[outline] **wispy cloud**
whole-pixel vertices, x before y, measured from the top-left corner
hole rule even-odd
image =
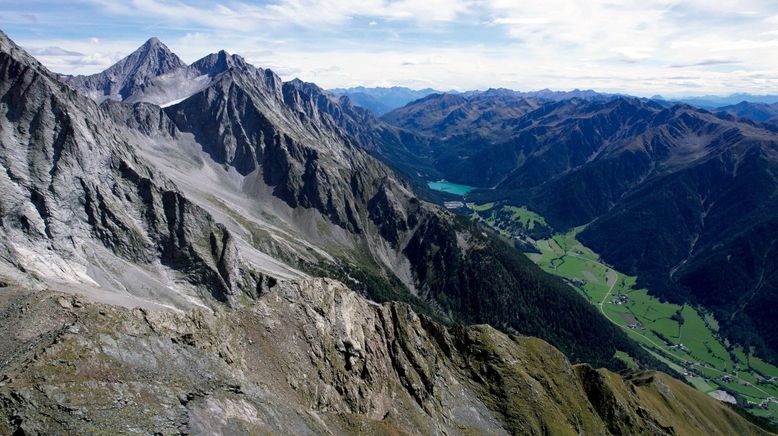
[[[28,51],[29,53],[35,56],[52,56],[75,57],[86,56],[82,53],[78,52],[64,49],[60,47],[44,47],[42,48],[34,48]]]
[[[249,31],[275,24],[284,25],[292,23],[303,27],[318,27],[336,25],[346,23],[356,17],[373,17],[388,20],[403,20],[420,22],[451,21],[468,11],[475,1],[426,0],[424,1],[408,0],[275,0],[261,4],[237,1],[212,4],[195,4],[172,0],[134,0],[127,2],[118,2],[111,0],[89,0],[92,4],[109,13],[136,17],[141,16],[153,17],[177,25],[219,29]]]
[[[716,59],[709,59],[705,60],[689,63],[671,65],[672,68],[684,68],[706,66],[729,65],[735,64],[739,64],[741,62],[736,60]]]
[[[778,2],[763,0],[736,0],[729,2],[711,2],[707,0],[593,0],[589,1],[565,0],[528,1],[524,0],[218,0],[129,0],[123,3],[110,0],[80,0],[75,8],[54,0],[11,4],[2,12],[5,30],[54,70],[71,73],[96,72],[128,53],[150,36],[158,36],[188,62],[222,48],[242,54],[250,61],[327,86],[372,85],[403,85],[463,89],[497,86],[522,89],[553,88],[589,88],[646,95],[742,91],[761,93],[778,92],[778,58],[772,55],[778,47]],[[680,68],[688,79],[676,79]]]

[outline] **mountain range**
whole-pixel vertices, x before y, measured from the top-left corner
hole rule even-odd
[[[498,236],[415,195],[412,186],[374,155],[390,163],[440,145],[422,131],[389,124],[349,101],[300,80],[284,82],[275,74],[222,51],[187,65],[155,37],[102,74],[74,77],[54,75],[0,32],[0,218],[0,279],[2,287],[0,425],[5,433],[307,433],[674,434],[678,433],[765,434],[733,409],[651,368],[664,368],[562,281],[548,275]],[[615,351],[628,352],[643,369],[616,373],[589,365],[620,369]],[[509,118],[488,115],[494,124],[510,124]]]
[[[145,102],[125,103],[159,96],[171,72],[144,81],[148,84],[119,102],[110,99],[99,106],[85,103],[79,94],[72,110],[50,109],[74,117],[86,108],[91,112],[67,124],[86,127],[84,134],[73,138],[54,121],[41,125],[32,111],[26,134],[57,138],[50,152],[8,156],[11,180],[26,180],[24,168],[43,165],[49,177],[29,178],[35,189],[18,207],[19,232],[8,241],[25,241],[8,247],[10,262],[19,269],[36,270],[45,279],[55,278],[16,248],[33,243],[51,244],[50,239],[67,241],[53,246],[50,257],[62,264],[62,268],[81,271],[80,279],[96,286],[147,299],[148,284],[134,280],[121,261],[144,262],[154,285],[191,299],[198,291],[180,287],[180,272],[192,284],[219,283],[216,299],[234,304],[241,296],[256,297],[268,281],[324,275],[337,277],[377,301],[404,300],[445,320],[492,323],[529,334],[541,335],[564,349],[572,359],[612,366],[616,348],[641,352],[568,287],[545,274],[498,239],[479,230],[476,226],[420,199],[391,170],[369,155],[365,148],[393,142],[385,140],[393,130],[344,98],[332,96],[314,85],[296,80],[284,82],[271,71],[253,67],[237,56],[219,52],[175,71],[209,71],[208,85],[191,95],[182,92],[196,88],[180,78],[175,85],[179,102],[163,108]],[[80,138],[111,138],[121,158],[106,154],[103,166],[83,156],[63,174],[54,170],[68,155],[60,143],[78,142]],[[125,71],[159,71],[158,61],[175,56],[153,38],[119,65],[131,60],[139,64]],[[577,318],[560,322],[567,326],[549,330],[547,321],[563,308],[600,325],[608,338],[593,347],[587,343],[598,334],[584,331]],[[109,264],[107,257],[82,253],[71,230],[78,230],[78,241],[98,242],[119,257]],[[65,204],[52,186],[76,186]],[[77,77],[67,84],[93,83],[97,75],[83,82]],[[488,284],[481,278],[488,273],[500,278]],[[82,174],[84,164],[95,165],[96,170]],[[191,81],[203,85],[201,76],[191,75]],[[14,137],[15,141],[32,146],[28,139]],[[88,86],[79,92],[95,97]],[[51,181],[51,177],[64,177],[64,182]],[[196,257],[202,268],[192,269]],[[60,222],[60,214],[73,221]],[[499,301],[513,301],[508,308]],[[36,96],[28,90],[23,98]]]
[[[393,110],[434,94],[459,95],[466,97],[480,94],[493,95],[500,94],[507,97],[513,97],[536,98],[546,100],[558,101],[573,98],[599,99],[608,98],[613,94],[600,93],[590,90],[554,91],[549,89],[525,92],[501,88],[497,89],[489,89],[485,91],[471,91],[461,92],[451,91],[443,92],[428,88],[417,90],[401,87],[379,87],[371,88],[359,86],[350,88],[335,88],[328,91],[334,94],[348,96],[353,103],[371,111],[374,115],[379,117]]]
[[[768,312],[778,304],[775,247],[778,140],[774,127],[730,114],[734,108],[716,114],[687,105],[666,107],[650,100],[622,97],[596,100],[575,98],[558,102],[518,97],[508,101],[504,95],[479,94],[469,97],[450,95],[431,96],[384,115],[383,120],[429,138],[428,145],[412,155],[419,163],[404,174],[426,180],[444,179],[481,188],[467,196],[472,201],[504,201],[536,210],[560,232],[587,224],[579,238],[619,270],[638,275],[639,282],[664,299],[699,304],[713,312],[730,339],[743,345],[758,347],[763,355],[774,357],[777,350],[775,318]],[[394,164],[399,168],[413,166],[407,161]]]

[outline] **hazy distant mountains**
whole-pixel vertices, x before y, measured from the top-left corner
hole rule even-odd
[[[741,93],[725,96],[713,96],[693,97],[674,100],[665,100],[660,96],[652,97],[653,100],[668,107],[677,104],[687,104],[714,112],[719,113],[725,113],[735,117],[748,119],[760,123],[764,122],[774,124],[778,121],[778,95],[756,95]]]
[[[434,94],[459,95],[465,98],[480,95],[533,99],[540,101],[558,101],[574,98],[593,100],[603,100],[625,95],[603,93],[590,90],[555,91],[548,89],[536,91],[518,91],[502,88],[483,91],[470,91],[460,92],[452,91],[442,92],[430,88],[415,90],[404,87],[358,87],[329,89],[332,94],[348,96],[354,104],[369,110],[378,117],[408,104]],[[689,97],[677,99],[666,99],[659,95],[643,100],[653,100],[667,107],[681,103],[717,112],[723,111],[735,116],[761,122],[774,120],[778,114],[778,95],[757,95],[742,93],[737,93],[727,96],[713,96]]]
[[[377,116],[381,116],[386,113],[433,94],[444,94],[443,92],[432,89],[413,90],[405,87],[394,87],[386,88],[382,87],[368,88],[360,86],[346,89],[338,88],[328,90],[336,95],[346,95],[356,104],[371,111]],[[556,101],[571,98],[607,98],[611,95],[588,90],[556,91],[545,89],[538,91],[524,92],[501,88],[482,91],[468,91],[464,92],[448,91],[444,93],[450,95],[461,95],[467,97],[481,94],[492,95],[502,95],[508,97],[515,97],[536,98]]]
[[[778,102],[778,95],[757,95],[745,93],[736,93],[726,96],[718,96],[714,95],[694,97],[685,97],[674,99],[666,99],[659,95],[650,98],[654,100],[676,104],[683,103],[706,109],[713,109],[725,106],[735,105],[742,102],[759,103],[772,104]]]
[[[330,89],[329,91],[336,95],[343,95],[347,96],[357,105],[369,110],[378,116],[416,100],[440,92],[429,88],[419,90],[415,90],[404,87],[379,87],[369,88],[360,86],[351,88],[340,88]]]

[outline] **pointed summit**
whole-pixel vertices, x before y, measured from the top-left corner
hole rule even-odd
[[[202,74],[206,74],[212,77],[221,73],[231,68],[238,68],[245,69],[248,65],[242,57],[238,55],[231,55],[224,50],[220,50],[219,52],[210,54],[193,63],[190,67]]]
[[[67,79],[70,85],[80,89],[99,102],[106,99],[123,100],[157,77],[185,67],[187,65],[156,37],[152,37],[132,53],[103,72],[88,76],[78,76]]]
[[[124,82],[125,85],[139,84],[146,80],[186,66],[186,64],[156,37],[152,37],[145,43],[135,51],[104,72],[111,76],[117,82]]]
[[[267,81],[276,88],[280,88],[271,77],[266,79],[264,71],[248,64],[241,56],[230,54],[224,50],[208,55],[188,66],[162,42],[156,37],[151,37],[135,51],[101,73],[89,76],[61,77],[71,86],[99,103],[108,99],[130,103],[145,102],[166,106],[177,103],[207,87],[216,76],[233,69],[250,74],[254,79],[261,78],[263,82]]]

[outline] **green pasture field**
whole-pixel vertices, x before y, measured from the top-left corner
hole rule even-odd
[[[585,298],[600,309],[606,318],[623,328],[628,335],[652,354],[686,377],[687,381],[705,394],[721,388],[749,403],[748,410],[759,416],[765,416],[778,424],[778,405],[769,402],[769,397],[778,398],[778,368],[737,347],[726,346],[724,340],[717,335],[718,325],[712,315],[689,305],[682,306],[661,301],[636,286],[636,278],[617,271],[602,261],[597,254],[579,242],[575,237],[584,227],[578,227],[564,234],[558,233],[547,239],[531,241],[539,253],[528,253],[529,257],[545,271],[563,278]],[[546,225],[544,218],[524,207],[512,207],[513,217],[526,227],[538,223]],[[628,366],[637,365],[633,358],[618,351],[615,356]],[[496,204],[490,203],[484,205],[468,204],[471,209],[481,211],[492,209]],[[757,405],[764,403],[768,409],[764,410]]]

